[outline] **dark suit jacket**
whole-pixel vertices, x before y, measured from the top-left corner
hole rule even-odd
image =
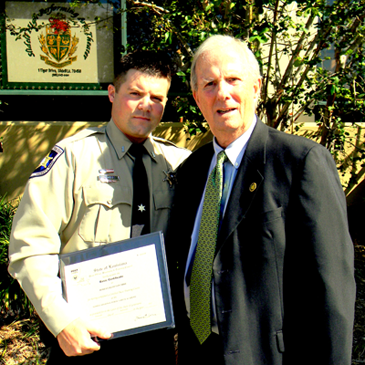
[[[351,354],[355,293],[353,261],[353,246],[348,230],[345,199],[333,158],[324,147],[304,138],[286,134],[270,128],[258,121],[238,171],[219,235],[213,270],[219,330],[223,342],[225,363],[235,365],[299,365],[328,364],[347,365],[351,363]],[[172,218],[172,233],[168,241],[168,254],[176,258],[179,271],[173,282],[173,291],[179,336],[179,358],[191,365],[188,328],[189,326],[182,294],[182,281],[195,217],[207,178],[209,166],[214,152],[211,142],[191,155],[182,166],[178,175],[178,190]]]

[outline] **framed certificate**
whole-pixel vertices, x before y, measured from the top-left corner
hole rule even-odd
[[[65,300],[74,306],[78,306],[89,319],[113,334],[113,338],[121,337],[162,328],[171,328],[175,327],[163,236],[162,231],[138,237],[67,254],[60,255],[60,273],[63,285],[63,291]]]

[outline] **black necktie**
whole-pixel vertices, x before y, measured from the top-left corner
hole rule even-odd
[[[135,237],[144,234],[150,233],[150,224],[149,220],[150,214],[150,202],[148,182],[148,178],[142,159],[143,154],[146,152],[145,147],[141,144],[132,144],[129,150],[130,153],[135,159],[133,170],[133,197],[132,214],[131,237]]]

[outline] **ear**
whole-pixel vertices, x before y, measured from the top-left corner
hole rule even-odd
[[[199,108],[200,108],[200,102],[199,97],[196,91],[193,91],[193,96]]]
[[[113,103],[115,97],[116,91],[114,85],[111,85],[111,83],[108,87],[108,96],[111,103]]]
[[[259,78],[255,81],[253,85],[254,91],[254,95],[255,99],[258,99],[259,97],[262,84],[262,80],[261,77]]]

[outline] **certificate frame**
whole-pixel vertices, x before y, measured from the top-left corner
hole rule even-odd
[[[80,94],[107,90],[108,85],[113,82],[115,66],[122,49],[120,33],[113,30],[121,27],[121,19],[105,6],[104,8],[91,3],[80,9],[71,7],[67,0],[52,0],[48,2],[41,0],[7,0],[0,3],[0,9],[2,14],[6,13],[8,17],[0,16],[1,28],[5,30],[0,34],[1,63],[0,90],[15,92],[26,92],[30,94],[34,92],[45,91],[51,94],[67,91]],[[68,47],[53,47],[49,42],[52,36],[62,36],[61,42],[68,42]],[[100,18],[106,20],[94,24],[91,15],[96,8],[100,13]],[[24,31],[18,34],[21,27]]]
[[[133,328],[125,329],[113,332],[112,339],[160,329],[170,329],[175,327],[175,323],[172,304],[170,284],[164,243],[163,232],[157,232],[137,237],[91,248],[75,252],[60,255],[60,275],[62,282],[63,292],[65,300],[67,301],[68,283],[71,280],[70,276],[66,277],[65,272],[65,268],[70,265],[82,263],[93,259],[93,265],[98,259],[107,257],[111,255],[122,253],[133,250],[148,247],[152,245],[154,246],[156,254],[158,271],[161,287],[163,305],[163,309],[165,314],[165,320],[154,323]]]

